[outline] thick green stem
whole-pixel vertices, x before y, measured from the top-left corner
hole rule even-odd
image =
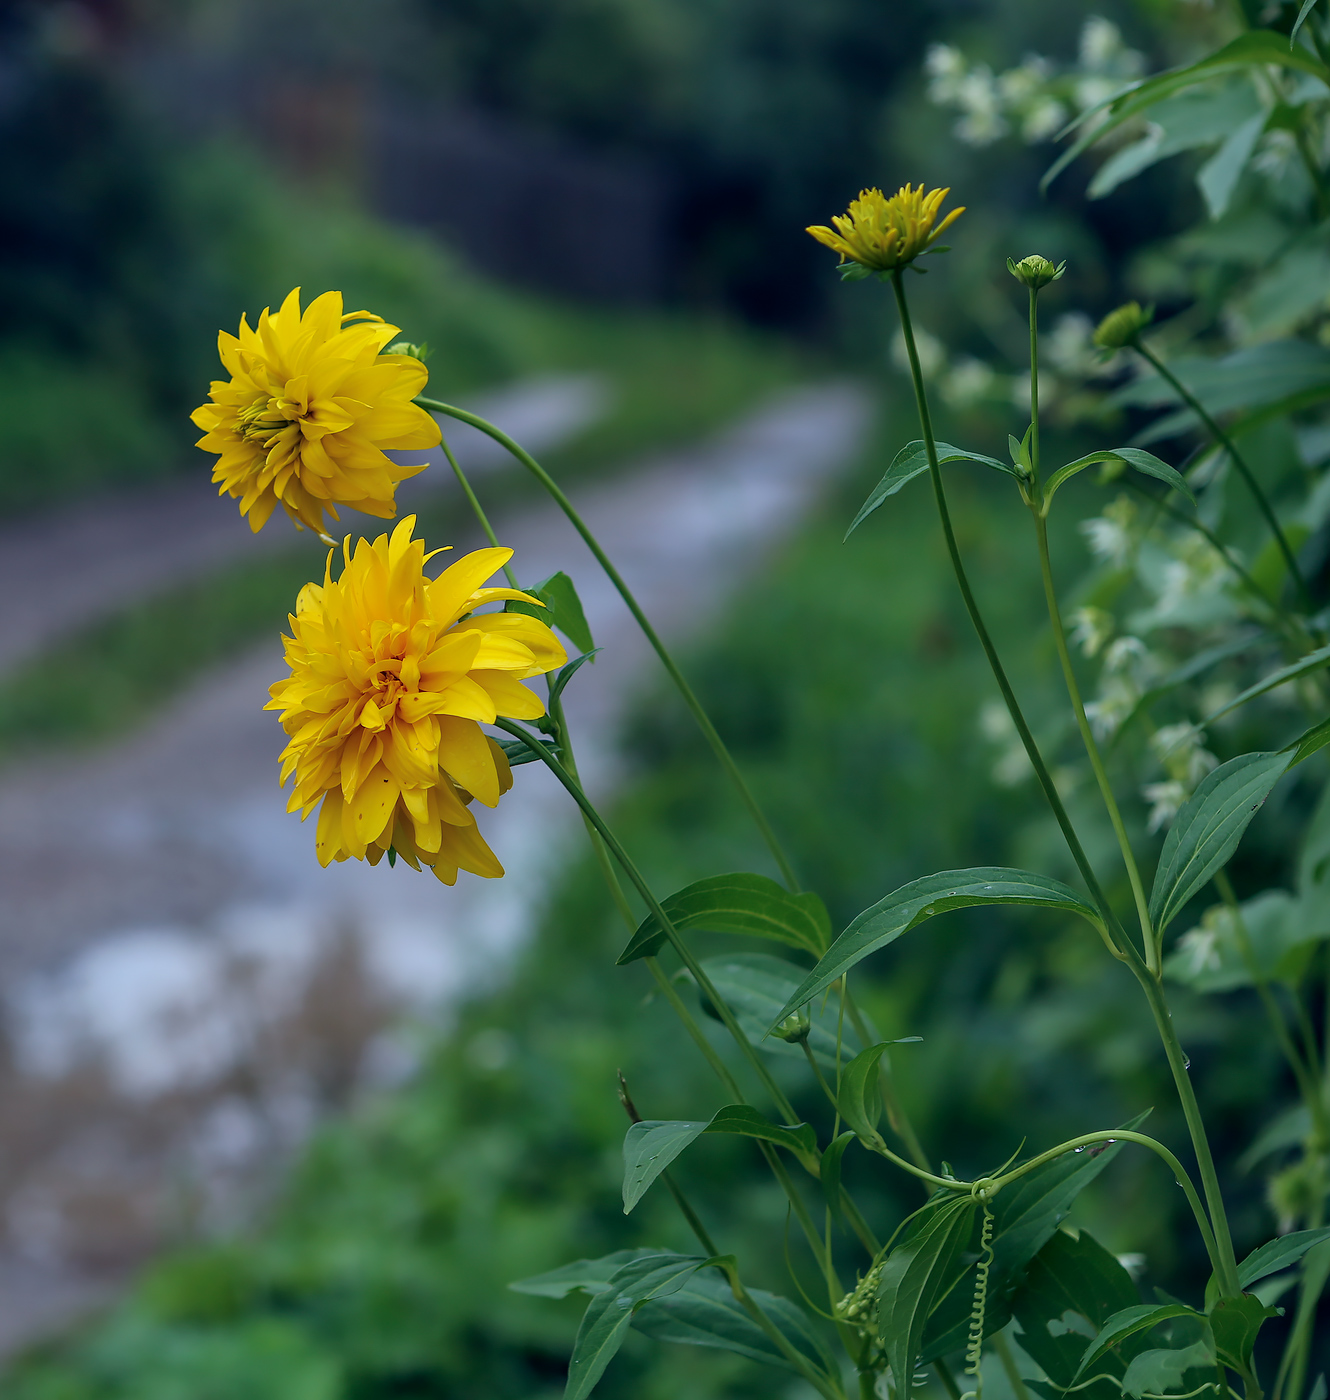
[[[1117,945],[1118,954],[1128,961],[1139,956],[1119,923],[1090,864],[1012,688],[972,592],[953,532],[929,410],[901,273],[893,273],[892,282],[906,346],[920,424],[923,434],[935,499],[951,564],[967,611],[1004,702],[1031,763],[1044,796],[1051,809],[1079,871]]]
[[[491,546],[500,548],[498,539],[484,510],[475,492],[445,438],[441,438],[441,447],[467,499],[470,506]],[[510,564],[504,564],[504,573],[511,587],[516,588],[520,587]]]
[[[1046,520],[1038,509],[1033,509],[1033,515],[1046,603],[1057,652],[1078,728],[1126,867],[1139,918],[1146,963],[1151,972],[1156,972],[1160,964],[1160,950],[1150,917],[1148,901],[1139,868],[1094,735],[1085,712],[1063,626],[1051,569]]]
[[[1236,1260],[1225,1206],[1201,1111],[1189,1075],[1189,1062],[1180,1045],[1160,979],[1143,967],[1134,969],[1145,993],[1170,1067],[1196,1156],[1206,1201],[1214,1230],[1218,1253],[1215,1263],[1220,1290],[1224,1296],[1235,1296],[1242,1291],[1238,1285]]]
[[[1130,343],[1196,414],[1214,439],[1223,447],[1246,484],[1275,539],[1308,612],[1315,609],[1308,585],[1268,499],[1242,455],[1238,451],[1230,436],[1207,411],[1197,398],[1153,351],[1138,338]]]
[[[485,433],[509,451],[539,482],[571,522],[623,600],[669,676],[751,816],[790,890],[797,892],[801,886],[773,830],[718,731],[628,587],[598,541],[555,481],[528,452],[502,431],[485,420],[462,409],[421,396],[414,401],[423,408],[455,418]]]
[[[1029,1392],[1004,1333],[999,1331],[992,1336],[991,1341],[1010,1386],[1014,1400],[1030,1400]]]
[[[1032,488],[1036,498],[1040,490],[1040,433],[1038,355],[1038,317],[1037,313],[1038,289],[1032,285],[1029,289],[1029,316],[1031,417],[1030,456],[1032,472]]]

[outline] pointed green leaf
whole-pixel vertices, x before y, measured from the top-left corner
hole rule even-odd
[[[510,768],[532,762],[541,762],[540,757],[530,746],[520,739],[495,739],[495,741],[507,757]],[[545,743],[543,747],[557,758],[562,758],[562,752],[557,745]]]
[[[1248,825],[1292,760],[1289,752],[1244,754],[1219,766],[1205,778],[1179,812],[1165,840],[1150,899],[1149,914],[1157,930],[1162,932],[1197,890],[1231,857]]]
[[[1099,927],[1098,913],[1086,899],[1058,881],[1029,872],[1001,867],[985,867],[932,874],[901,887],[854,919],[810,974],[805,978],[771,1024],[775,1024],[816,995],[865,958],[932,916],[955,909],[981,905],[1022,905],[1073,912]]]
[[[885,474],[854,518],[844,538],[848,538],[868,516],[912,479],[928,471],[929,467],[925,444],[921,439],[909,443],[899,451]],[[938,442],[936,446],[940,465],[958,461],[971,461],[1010,475],[1016,474],[1012,467],[996,459]]]
[[[1021,1330],[1018,1337],[1021,1347],[1062,1391],[1071,1385],[1086,1345],[1098,1335],[1109,1317],[1138,1303],[1137,1289],[1121,1263],[1086,1231],[1072,1232],[1064,1228],[1056,1231],[1035,1257],[1011,1302],[1011,1310]],[[1108,1353],[1092,1371],[1121,1378],[1125,1365],[1144,1344],[1134,1347],[1125,1340],[1119,1354]]]
[[[620,1347],[631,1322],[634,1309],[650,1299],[667,1295],[683,1287],[689,1276],[708,1263],[705,1258],[661,1252],[642,1256],[624,1265],[612,1278],[606,1288],[591,1299],[577,1332],[563,1400],[585,1400]]]
[[[729,1105],[719,1110],[710,1121],[645,1120],[629,1126],[623,1145],[624,1174],[622,1191],[625,1215],[632,1210],[658,1176],[698,1137],[707,1133],[741,1135],[769,1141],[790,1151],[813,1176],[819,1175],[820,1162],[815,1133],[809,1124],[779,1126],[771,1123],[755,1109],[745,1105]]]
[[[878,1088],[878,1068],[880,1059],[889,1047],[888,1043],[880,1043],[864,1050],[847,1065],[842,1072],[838,1095],[838,1105],[841,1115],[853,1131],[862,1139],[869,1141],[878,1139],[877,1126],[882,1110]]]
[[[1207,1340],[1199,1340],[1184,1347],[1161,1348],[1144,1351],[1135,1357],[1127,1369],[1122,1381],[1122,1393],[1139,1399],[1143,1397],[1165,1394],[1181,1385],[1187,1372],[1192,1370],[1213,1371],[1216,1356]]]
[[[583,654],[590,654],[597,650],[579,597],[572,581],[567,574],[560,571],[525,591],[540,599],[546,606],[540,607],[518,600],[507,600],[505,611],[530,615],[561,631]]]
[[[592,661],[600,649],[594,648],[574,658],[559,670],[550,687],[550,704],[553,705],[560,697],[571,680],[585,663]]]
[[[623,1143],[624,1170],[622,1191],[624,1214],[630,1213],[652,1183],[684,1149],[707,1129],[707,1121],[644,1120],[630,1125]]]
[[[593,1295],[604,1291],[622,1266],[644,1256],[658,1254],[658,1250],[639,1248],[619,1251],[595,1260],[579,1260],[551,1271],[510,1283],[508,1287],[511,1291],[561,1300],[577,1290]]]
[[[1065,151],[1043,176],[1040,187],[1044,190],[1074,159],[1130,119],[1139,115],[1166,97],[1222,73],[1269,65],[1292,68],[1312,74],[1330,84],[1330,70],[1305,48],[1290,46],[1280,35],[1269,29],[1252,29],[1197,62],[1127,86],[1080,114],[1067,130],[1086,128],[1076,142]]]
[[[952,1195],[938,1200],[890,1253],[883,1264],[878,1299],[878,1329],[894,1376],[912,1378],[920,1354],[926,1325],[948,1280],[954,1282],[959,1257],[970,1241],[977,1205],[969,1195]]]
[[[1240,1286],[1245,1290],[1266,1277],[1298,1262],[1308,1250],[1330,1238],[1330,1226],[1291,1233],[1278,1237],[1255,1250],[1239,1266],[1238,1275]]]
[[[721,1349],[788,1370],[795,1369],[787,1357],[755,1323],[736,1300],[729,1284],[712,1272],[691,1275],[677,1292],[645,1302],[633,1315],[632,1328],[660,1341]],[[759,1289],[748,1289],[749,1294],[791,1344],[815,1366],[830,1374],[836,1367],[803,1311],[789,1300]]]
[[[1195,1310],[1180,1302],[1160,1305],[1140,1304],[1126,1308],[1108,1318],[1097,1335],[1083,1353],[1073,1380],[1077,1383],[1089,1368],[1112,1348],[1127,1338],[1149,1329],[1166,1320],[1178,1317],[1202,1318]]]
[[[1289,767],[1295,766],[1330,744],[1330,719],[1326,719],[1311,727],[1285,748],[1284,752],[1292,753]]]
[[[805,968],[765,954],[732,954],[704,961],[703,970],[751,1043],[765,1052],[780,1057],[803,1060],[803,1049],[769,1034],[773,1016],[794,991],[805,973]],[[839,997],[817,998],[810,1008],[809,1046],[822,1066],[835,1075],[838,1043],[842,1060],[858,1053],[862,1045],[852,1025],[841,1017]],[[705,997],[700,998],[703,1010],[710,1015],[716,1014]]]
[[[1320,648],[1272,673],[1254,684],[1205,718],[1201,724],[1207,725],[1256,698],[1300,676],[1330,665],[1330,646]],[[1300,740],[1290,747],[1302,744]]]
[[[1055,493],[1064,482],[1094,464],[1119,461],[1146,475],[1161,480],[1195,504],[1195,497],[1185,479],[1173,468],[1152,454],[1138,448],[1124,447],[1116,449],[1097,451],[1062,467],[1050,477],[1044,491],[1045,504],[1051,501]]]
[[[844,1153],[851,1142],[855,1141],[857,1134],[851,1130],[840,1134],[823,1152],[820,1165],[820,1182],[826,1202],[834,1217],[839,1221],[843,1215],[842,1192],[842,1165]]]
[[[1216,1349],[1221,1360],[1235,1369],[1250,1371],[1254,1346],[1259,1332],[1265,1321],[1278,1315],[1278,1309],[1266,1306],[1258,1297],[1245,1293],[1237,1298],[1221,1298],[1209,1309],[1208,1316]]]
[[[1292,50],[1296,43],[1297,36],[1318,0],[1304,0],[1295,22],[1290,32],[1289,46]]]
[[[830,942],[830,921],[821,898],[811,891],[795,895],[764,875],[740,872],[711,877],[695,882],[665,899],[661,907],[676,929],[703,928],[711,932],[734,933],[767,938],[821,956]],[[653,916],[646,917],[617,961],[620,966],[641,957],[656,956],[668,938]]]

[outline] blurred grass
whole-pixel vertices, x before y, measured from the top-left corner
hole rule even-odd
[[[0,678],[0,760],[46,746],[101,740],[141,723],[199,674],[283,627],[301,585],[322,574],[324,551],[313,539],[294,534],[280,514],[267,528],[290,533],[291,547],[274,556],[228,564],[61,638]],[[636,456],[703,436],[794,377],[801,363],[784,344],[708,317],[663,313],[590,311],[505,293],[513,323],[521,323],[527,371],[590,371],[606,377],[610,397],[606,414],[545,460],[563,481],[571,482],[627,465]],[[444,503],[422,503],[420,529],[433,538],[469,535],[474,527],[449,479]],[[488,480],[482,488],[489,508],[540,494],[535,484],[517,466]],[[348,512],[346,528],[377,535],[384,523]],[[247,529],[229,498],[218,500],[217,510],[234,514],[236,531]],[[195,470],[207,473],[212,459],[195,453]]]

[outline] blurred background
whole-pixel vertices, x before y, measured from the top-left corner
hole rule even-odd
[[[1052,450],[1085,451],[1132,418],[1111,402],[1088,336],[1095,319],[1130,294],[1188,305],[1214,269],[1184,264],[1177,240],[1206,216],[1184,154],[1114,188],[1085,163],[1039,194],[1058,128],[1121,84],[1223,37],[1225,18],[1201,0],[375,0],[0,0],[0,1334],[6,1398],[554,1397],[581,1309],[505,1292],[509,1280],[626,1245],[682,1243],[666,1203],[620,1215],[618,1066],[647,1117],[694,1117],[715,1095],[638,969],[612,966],[623,935],[560,802],[527,767],[488,833],[510,877],[446,890],[406,870],[317,870],[310,832],[280,810],[277,722],[259,708],[280,663],[279,627],[323,550],[276,521],[257,539],[214,493],[188,417],[217,371],[215,336],[302,286],[308,298],[333,287],[430,345],[431,393],[487,412],[543,457],[587,511],[664,627],[837,927],[899,883],[936,868],[1062,860],[998,718],[921,493],[895,498],[891,520],[841,546],[844,525],[913,425],[886,288],[842,285],[804,225],[825,222],[865,185],[947,184],[968,208],[950,254],[912,288],[947,436],[992,453],[1026,422],[1024,303],[1003,262],[1037,250],[1070,266],[1046,296]],[[924,1037],[896,1057],[903,1096],[934,1152],[965,1172],[1156,1105],[1154,1132],[1181,1138],[1164,1069],[1134,991],[1077,932],[988,913],[948,919],[879,960],[870,1009],[893,1034]],[[662,892],[717,871],[769,865],[682,711],[570,534],[504,461],[459,432],[455,439],[527,581],[567,568],[605,654],[573,687],[587,770]],[[1244,994],[1178,1011],[1238,1202],[1239,1253],[1278,1223],[1261,1176],[1237,1169],[1260,1113],[1292,1093]],[[1050,714],[1052,656],[1037,635],[1038,584],[995,487],[966,477],[954,508],[998,629]],[[1155,1286],[1194,1291],[1204,1262],[1149,1165],[1123,1159],[1077,1210]],[[601,1387],[608,1398],[802,1395],[737,1358],[632,1339]],[[781,1288],[781,1205],[742,1147],[707,1146],[689,1168],[702,1205]],[[477,542],[460,498],[437,466],[400,494],[433,544]],[[1288,862],[1288,826],[1254,828],[1252,863],[1268,880]],[[914,1208],[911,1187],[859,1168],[876,1218]],[[1073,509],[1057,545],[1071,578],[1090,564]]]

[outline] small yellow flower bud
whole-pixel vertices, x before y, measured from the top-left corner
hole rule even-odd
[[[799,1043],[807,1039],[811,1029],[811,1021],[807,1006],[792,1013],[779,1023],[771,1032],[773,1036],[789,1043]]]
[[[1036,291],[1062,277],[1066,266],[1065,261],[1055,267],[1049,260],[1039,255],[1030,255],[1017,263],[1008,257],[1007,266],[1010,273],[1027,287]]]
[[[1133,301],[1119,307],[1103,318],[1093,336],[1094,343],[1103,349],[1116,350],[1133,343],[1142,331],[1153,319],[1154,306],[1142,308],[1139,303]]]

